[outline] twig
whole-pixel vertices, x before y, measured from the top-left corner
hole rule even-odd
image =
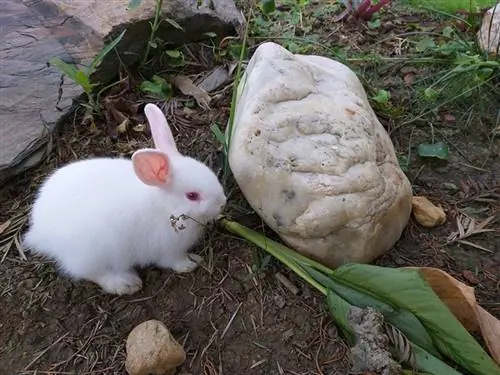
[[[285,276],[282,273],[278,272],[275,274],[275,278],[286,288],[293,294],[296,295],[298,294],[300,290]]]

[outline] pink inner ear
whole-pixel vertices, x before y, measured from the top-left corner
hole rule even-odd
[[[163,152],[156,150],[138,150],[132,157],[134,170],[139,179],[146,184],[156,186],[166,183],[169,177],[171,170],[169,157]]]

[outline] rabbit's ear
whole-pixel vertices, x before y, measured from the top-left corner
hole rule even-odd
[[[144,111],[149,123],[153,138],[154,142],[156,148],[161,150],[167,153],[172,152],[177,152],[177,149],[174,138],[165,116],[159,107],[153,104],[149,103],[145,107]]]
[[[162,186],[170,180],[171,176],[171,160],[167,154],[161,151],[153,149],[143,149],[135,152],[132,156],[132,160],[134,171],[138,178],[144,183],[151,186]]]

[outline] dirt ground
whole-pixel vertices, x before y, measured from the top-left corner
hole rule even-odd
[[[181,275],[155,269],[141,270],[145,288],[136,295],[125,297],[103,295],[96,285],[84,282],[74,283],[58,275],[51,262],[26,253],[27,260],[22,259],[15,245],[4,249],[0,266],[0,374],[124,374],[125,340],[134,326],[148,319],[158,319],[166,324],[176,338],[186,348],[187,358],[179,373],[216,375],[231,374],[348,374],[347,349],[326,311],[324,299],[274,260],[260,272],[252,275],[255,248],[215,226],[195,250],[206,259],[203,267],[190,274]],[[428,140],[428,127],[417,124],[397,129],[390,120],[381,115],[382,122],[390,131],[396,150],[405,156],[410,146],[414,152],[408,173],[416,195],[424,195],[445,209],[449,220],[442,226],[434,229],[424,229],[411,220],[395,247],[375,263],[391,267],[414,266],[439,267],[475,288],[479,303],[496,317],[500,317],[500,232],[484,233],[467,238],[474,246],[456,242],[446,245],[447,237],[457,230],[457,219],[466,214],[481,220],[498,215],[500,203],[500,150],[498,142],[490,142],[491,122],[485,119],[468,127],[459,126],[461,119],[441,125],[442,134],[452,146],[450,160],[438,164],[420,161],[413,150],[419,142]],[[101,121],[94,130],[80,124],[80,116],[76,116],[68,130],[56,143],[56,149],[48,161],[33,171],[12,181],[0,191],[0,224],[10,220],[17,214],[20,230],[37,186],[51,170],[70,161],[96,155],[130,156],[135,149],[151,143],[148,133],[131,129],[112,140]],[[210,111],[192,108],[188,111],[182,106],[190,99],[178,94],[165,110],[174,128],[180,150],[205,162],[220,172],[222,159],[221,150],[208,125],[214,121],[225,125],[229,113],[231,88],[226,88],[215,98]],[[336,31],[329,41],[371,51],[374,42],[405,31],[405,21],[399,15],[389,15],[393,27],[367,32],[362,26],[335,24]],[[230,183],[228,212],[239,222],[254,227],[259,226],[259,219],[244,205],[234,183]],[[122,99],[128,105],[143,104],[146,100],[133,90],[127,90]],[[276,272],[282,273],[300,289],[295,296],[276,279]],[[314,26],[324,30],[328,24],[324,19]],[[133,125],[145,121],[139,111]],[[498,229],[498,223],[493,221],[488,228]],[[208,70],[213,62],[208,61],[204,69]]]

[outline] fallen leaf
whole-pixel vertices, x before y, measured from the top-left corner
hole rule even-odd
[[[208,92],[211,92],[219,88],[223,85],[229,80],[231,72],[230,71],[231,66],[217,66],[206,76],[202,80],[198,85],[199,88]]]
[[[492,229],[486,229],[485,227],[492,222],[495,218],[495,216],[492,216],[482,221],[478,221],[473,218],[463,214],[460,214],[456,219],[457,227],[457,231],[453,232],[448,236],[447,241],[447,245],[457,242],[471,246],[489,252],[493,252],[493,251],[472,243],[469,241],[465,241],[465,239],[471,236],[486,232],[494,232],[498,230]]]
[[[407,267],[417,269],[438,296],[467,330],[471,332],[481,333],[491,356],[496,363],[500,366],[500,321],[483,309],[476,301],[473,288],[457,280],[447,273],[439,269],[430,267]]]
[[[209,109],[209,106],[211,99],[210,95],[204,90],[195,85],[192,80],[185,76],[177,76],[172,79],[174,84],[183,94],[191,96],[194,98],[199,106],[204,109]]]
[[[130,121],[128,118],[126,118],[117,126],[116,130],[117,128],[118,133],[125,133],[127,131],[128,125]]]

